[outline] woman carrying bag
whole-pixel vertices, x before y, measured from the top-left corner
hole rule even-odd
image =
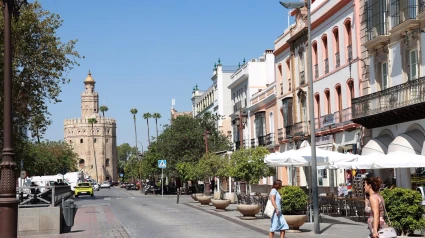
[[[275,180],[273,184],[272,189],[269,195],[269,198],[271,203],[274,208],[274,211],[271,217],[271,225],[270,229],[269,238],[273,238],[276,231],[280,231],[280,238],[284,238],[285,236],[285,230],[289,229],[289,227],[282,213],[281,208],[281,197],[278,191],[282,186],[282,181],[280,180]]]

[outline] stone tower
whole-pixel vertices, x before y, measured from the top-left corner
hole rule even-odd
[[[97,165],[98,182],[109,180],[117,181],[118,177],[117,170],[118,166],[116,134],[116,120],[102,117],[99,111],[99,96],[95,89],[95,81],[91,76],[90,71],[84,82],[84,91],[81,95],[81,118],[71,119],[64,120],[64,138],[72,147],[75,152],[79,155],[78,168],[85,174],[86,178],[91,178],[96,179],[96,163]],[[90,118],[95,118],[98,122],[92,125],[88,122]]]

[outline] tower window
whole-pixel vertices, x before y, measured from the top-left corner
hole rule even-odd
[[[94,112],[98,111],[96,110],[98,109],[94,109]]]
[[[106,139],[106,143],[108,143],[109,139]]]
[[[96,137],[95,139],[94,137],[94,143],[98,142],[97,141]]]
[[[83,143],[83,139],[80,139],[80,143]]]
[[[110,160],[108,157],[105,162],[105,166],[108,167],[109,167],[110,161]]]

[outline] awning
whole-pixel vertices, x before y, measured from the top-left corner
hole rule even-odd
[[[362,155],[366,155],[370,154],[379,153],[386,154],[388,151],[388,147],[393,140],[393,137],[387,134],[385,134],[380,136],[379,136],[370,140],[363,148],[362,151]]]
[[[425,136],[424,135],[421,131],[417,130],[413,130],[399,135],[392,141],[388,148],[388,153],[395,152],[404,152],[412,154],[421,154],[423,145],[425,140]]]

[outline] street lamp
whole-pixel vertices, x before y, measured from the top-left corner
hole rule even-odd
[[[243,115],[242,112],[243,114],[242,110],[240,110],[239,115],[239,117],[235,118],[235,125],[238,127],[239,131],[239,137],[240,142],[239,143],[239,149],[243,148],[243,130],[247,122],[247,115]]]
[[[140,164],[140,189],[141,193],[143,193],[142,190],[142,167],[143,153],[141,153],[139,154]],[[142,152],[143,150],[143,144],[142,146]]]
[[[207,130],[203,133],[203,137],[205,142],[206,155],[208,152],[208,140],[211,133]],[[204,191],[205,195],[209,196],[210,194],[210,185],[209,181],[206,181],[205,184],[205,189]]]
[[[12,14],[17,16],[20,8],[27,1],[17,0],[3,0],[4,20],[4,103],[4,119],[2,161],[0,164],[1,175],[0,188],[0,229],[2,237],[17,237],[18,209],[18,205],[19,201],[16,197],[16,183],[14,171],[16,167],[16,163],[14,161],[14,154],[12,138],[13,128],[12,92],[12,57],[11,22]]]
[[[313,87],[312,59],[311,34],[311,4],[310,0],[306,0],[305,2],[284,2],[280,1],[280,4],[284,7],[288,9],[294,9],[298,8],[307,7],[308,21],[308,58],[307,56],[308,64],[309,94],[309,109],[310,127],[311,149],[311,153],[312,169],[311,173],[312,181],[313,210],[314,216],[314,234],[320,234],[319,212],[318,203],[317,171],[315,134],[314,103],[313,96],[314,92]]]

